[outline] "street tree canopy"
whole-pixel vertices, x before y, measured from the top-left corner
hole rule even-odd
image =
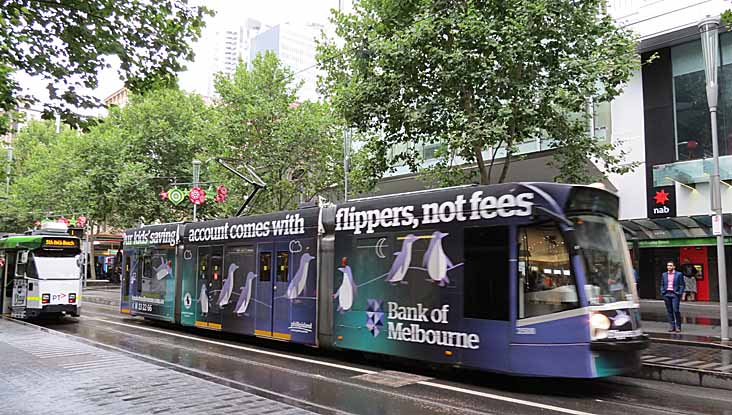
[[[187,6],[187,0],[0,0],[0,111],[9,111],[23,104],[35,103],[39,98],[25,95],[12,75],[17,71],[45,79],[50,102],[44,106],[46,114],[57,112],[68,122],[76,121],[73,109],[98,107],[101,103],[86,91],[98,87],[98,71],[110,67],[109,56],[116,56],[120,62],[120,76],[134,93],[152,86],[168,85],[174,82],[176,73],[183,69],[181,59],[192,60],[192,42],[198,39],[205,15],[212,13],[204,7]]]
[[[217,156],[229,157],[254,169],[267,185],[267,189],[259,193],[250,212],[265,212],[295,208],[302,201],[307,201],[325,193],[342,182],[342,168],[340,164],[343,154],[341,139],[342,124],[328,104],[317,102],[298,102],[297,92],[300,85],[295,82],[293,71],[279,61],[272,52],[258,55],[253,61],[251,69],[240,63],[232,77],[221,75],[216,80],[216,90],[220,97],[219,103],[222,143],[222,147]],[[232,195],[237,202],[243,199],[241,195],[250,193],[252,188],[223,170],[218,177],[231,184]]]
[[[424,159],[419,150],[423,144],[441,144],[435,169],[445,183],[467,180],[456,165],[475,164],[482,184],[505,180],[519,144],[539,138],[551,139],[562,180],[583,181],[589,179],[583,168],[587,159],[599,161],[608,172],[625,172],[629,166],[622,166],[623,153],[608,143],[589,137],[587,104],[609,101],[616,97],[639,64],[634,38],[629,32],[614,25],[611,17],[601,11],[604,0],[572,1],[561,0],[473,1],[419,0],[412,1],[363,0],[356,3],[352,14],[335,13],[333,19],[342,42],[325,39],[318,46],[318,64],[325,73],[320,86],[351,128],[372,134],[368,142],[367,173],[374,181],[394,165],[406,164],[416,171]],[[507,154],[500,173],[492,171],[492,164],[499,149]]]

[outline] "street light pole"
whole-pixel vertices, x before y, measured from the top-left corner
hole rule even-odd
[[[713,153],[713,171],[710,178],[711,198],[711,204],[713,215],[713,232],[716,236],[719,288],[721,336],[721,340],[729,340],[728,327],[727,304],[726,263],[724,243],[719,165],[719,153],[717,125],[718,84],[717,80],[718,42],[718,29],[721,21],[716,17],[712,18],[708,17],[699,22],[698,27],[701,34],[702,51],[704,59],[706,80],[706,91],[711,120],[712,143]]]
[[[11,172],[13,157],[13,150],[12,143],[8,143],[7,148],[7,157],[6,172],[5,195],[9,197],[9,193],[10,177]]]

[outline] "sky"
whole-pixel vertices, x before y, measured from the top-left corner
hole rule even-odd
[[[274,26],[283,23],[320,23],[327,26],[331,8],[339,8],[339,0],[192,0],[190,5],[203,5],[217,12],[215,17],[207,19],[207,24],[203,31],[214,30],[218,26],[228,26],[233,24],[242,23],[248,18],[258,20],[264,25]],[[100,75],[100,85],[95,94],[101,99],[105,98],[123,86],[115,71],[109,70]],[[344,8],[350,7],[351,0],[340,0]]]
[[[344,10],[349,10],[352,0],[189,0],[190,5],[204,5],[218,12],[215,17],[207,19],[207,25],[203,30],[214,30],[218,26],[226,26],[243,22],[248,18],[258,20],[264,25],[274,26],[283,23],[320,23],[327,26],[331,8],[339,8],[339,1]],[[99,72],[99,87],[93,91],[93,95],[100,99],[104,99],[123,86],[115,68]],[[16,76],[22,86],[32,93],[42,98],[45,94],[45,83],[23,74]],[[92,111],[90,115],[96,115],[97,111]],[[115,59],[110,61],[114,65]]]

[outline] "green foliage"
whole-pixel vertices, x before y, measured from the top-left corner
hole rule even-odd
[[[284,68],[273,54],[255,59],[251,72],[241,65],[231,79],[221,76],[216,83],[222,100],[214,105],[206,105],[201,97],[184,93],[177,89],[157,89],[142,95],[133,95],[125,108],[113,107],[108,116],[84,132],[65,128],[57,135],[51,122],[32,122],[14,140],[16,158],[12,167],[10,197],[0,215],[0,230],[24,230],[48,212],[83,213],[96,222],[119,228],[132,227],[139,223],[167,222],[191,219],[192,207],[188,200],[176,206],[159,198],[159,192],[172,189],[174,181],[183,189],[191,189],[192,159],[202,160],[201,185],[211,197],[217,184],[223,184],[230,190],[227,202],[220,204],[209,200],[197,209],[199,220],[233,215],[253,188],[210,160],[216,157],[229,157],[254,168],[267,184],[254,201],[249,213],[295,208],[300,201],[314,200],[316,196],[343,193],[337,190],[343,177],[340,122],[328,106],[321,103],[297,103],[292,72]]]
[[[252,212],[259,212],[295,208],[300,201],[309,201],[342,181],[343,172],[341,164],[343,152],[340,142],[342,135],[338,120],[327,104],[314,102],[296,103],[297,85],[293,85],[294,77],[292,71],[282,66],[273,53],[269,52],[254,59],[251,72],[243,65],[239,65],[233,77],[218,76],[215,88],[220,95],[221,131],[223,138],[220,153],[223,157],[232,158],[252,167],[267,185],[267,189],[258,194]],[[233,214],[245,193],[251,192],[252,188],[221,169],[215,169],[216,176],[231,183],[234,204],[227,213]]]
[[[181,59],[193,59],[191,43],[199,38],[204,16],[212,12],[204,7],[190,7],[185,0],[122,1],[110,0],[66,0],[62,2],[27,0],[0,0],[0,110],[8,110],[21,104],[37,101],[34,97],[22,96],[20,88],[8,75],[16,70],[48,80],[47,88],[51,101],[45,105],[47,116],[56,111],[69,123],[79,121],[72,111],[76,108],[88,108],[100,106],[101,102],[80,89],[85,88],[93,89],[98,86],[97,72],[109,66],[109,56],[117,56],[121,61],[120,76],[134,92],[141,92],[153,86],[170,85],[174,82],[175,74],[182,69]]]
[[[611,148],[592,142],[585,129],[576,128],[582,121],[587,125],[586,103],[609,101],[618,95],[639,64],[633,34],[615,26],[610,16],[600,13],[602,0],[571,2],[565,0],[465,1],[422,0],[406,2],[391,0],[362,0],[356,4],[352,15],[336,13],[333,19],[343,43],[325,40],[318,45],[318,64],[325,73],[320,86],[351,127],[371,134],[368,173],[377,179],[393,165],[406,164],[417,172],[422,161],[420,151],[409,151],[390,154],[390,149],[401,144],[414,149],[416,143],[444,143],[446,147],[436,167],[430,170],[431,177],[445,184],[468,178],[456,171],[457,165],[476,164],[481,183],[505,180],[518,144],[541,137],[555,138],[558,157],[562,160],[585,157],[597,160],[611,169],[622,170]],[[506,149],[507,155],[500,174],[491,170],[492,157],[499,148]],[[562,162],[560,179],[583,180],[583,170],[569,169]]]
[[[190,181],[191,161],[206,152],[213,132],[208,126],[216,120],[213,110],[205,105],[202,98],[173,89],[155,91],[142,96],[133,96],[131,102],[124,108],[112,108],[108,118],[85,134],[65,128],[58,136],[50,122],[34,122],[17,135],[14,142],[16,159],[13,165],[11,193],[8,203],[12,207],[0,220],[10,227],[26,227],[49,211],[83,213],[98,222],[120,227],[132,226],[142,219],[147,222],[183,220],[191,209],[176,209],[158,198],[158,192],[169,187],[170,180]]]

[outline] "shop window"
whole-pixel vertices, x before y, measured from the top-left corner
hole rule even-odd
[[[692,160],[712,157],[711,124],[706,94],[704,66],[701,46],[701,42],[698,40],[671,48],[674,103],[675,139],[678,160]],[[718,73],[719,90],[718,103],[718,123],[719,155],[732,155],[732,34],[725,34],[719,36],[720,58]]]

